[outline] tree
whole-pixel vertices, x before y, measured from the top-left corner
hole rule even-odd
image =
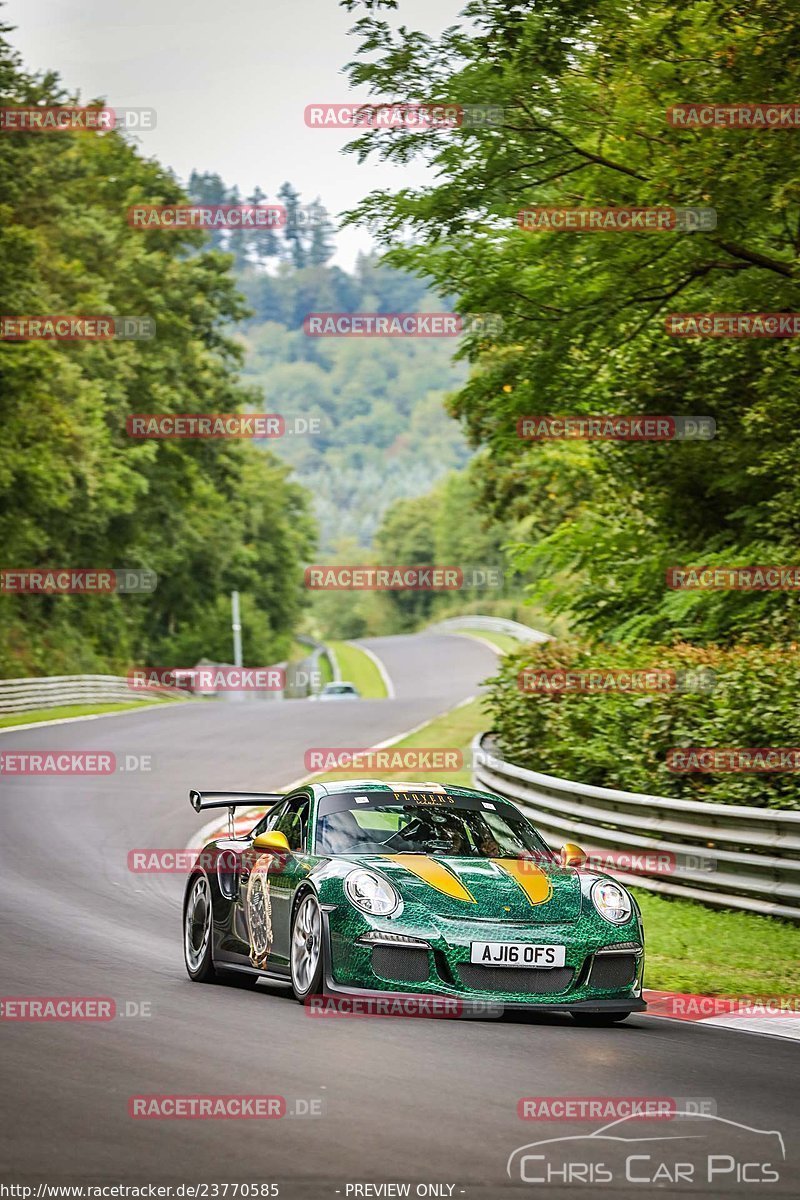
[[[519,543],[519,563],[540,573],[542,593],[589,629],[604,636],[732,638],[749,629],[789,642],[798,636],[798,605],[792,594],[677,596],[665,593],[664,568],[689,561],[793,562],[800,516],[797,341],[670,339],[663,322],[669,312],[796,311],[800,150],[794,130],[680,129],[666,122],[666,109],[684,102],[724,103],[797,94],[800,14],[787,0],[765,0],[760,5],[691,3],[482,0],[465,8],[466,26],[450,28],[437,40],[406,29],[395,33],[376,11],[394,4],[368,3],[355,28],[360,52],[350,67],[351,82],[381,96],[496,106],[502,117],[486,126],[432,132],[368,131],[351,146],[362,159],[373,153],[400,165],[420,154],[432,161],[434,184],[371,194],[349,216],[377,230],[390,264],[432,279],[443,294],[456,293],[461,310],[502,315],[502,335],[473,335],[466,346],[474,373],[451,405],[474,441],[489,450],[484,495],[490,510],[529,520],[529,537]],[[529,445],[516,436],[516,420],[527,413],[603,413],[710,414],[719,426],[715,441],[656,445]],[[553,233],[522,230],[517,215],[529,206],[693,206],[716,210],[717,228],[704,233]]]
[[[307,253],[309,266],[321,266],[327,263],[335,252],[335,245],[333,240],[335,232],[335,227],[321,201],[318,196],[308,207],[310,233]]]
[[[240,256],[236,261],[237,268],[251,262],[256,266],[263,269],[268,263],[270,259],[278,257],[280,253],[279,239],[275,232],[269,227],[264,227],[245,231],[236,236],[241,239],[243,248]],[[247,199],[247,203],[254,205],[261,205],[268,199],[267,195],[257,184],[253,192]]]
[[[4,199],[0,250],[7,265],[2,286],[2,311],[7,314],[103,314],[148,317],[155,321],[156,336],[147,341],[1,341],[0,539],[5,567],[144,567],[156,572],[159,586],[150,595],[0,597],[0,674],[16,676],[125,668],[133,662],[173,663],[175,653],[221,654],[228,642],[222,598],[237,587],[259,631],[258,651],[276,662],[284,654],[302,605],[300,562],[310,555],[314,536],[305,496],[274,456],[243,442],[134,440],[126,433],[126,418],[135,413],[230,413],[264,405],[258,392],[240,383],[241,350],[228,331],[247,314],[230,272],[231,258],[211,248],[207,236],[197,231],[141,231],[126,224],[126,209],[137,202],[180,204],[188,199],[172,176],[118,133],[70,132],[41,136],[9,132],[0,139],[0,178]],[[36,78],[25,74],[15,53],[0,40],[0,104],[74,104],[53,75]],[[197,186],[219,196],[219,178],[206,176]]]
[[[286,211],[286,223],[283,230],[284,240],[287,247],[286,251],[288,259],[295,268],[299,269],[307,265],[308,259],[305,235],[304,219],[301,209],[300,195],[287,180],[278,191],[278,198]]]

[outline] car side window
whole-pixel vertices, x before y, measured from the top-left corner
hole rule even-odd
[[[253,838],[274,828],[277,822],[285,812],[287,805],[287,801],[282,801],[269,810],[253,829],[249,836]]]
[[[298,851],[303,849],[305,844],[310,802],[308,795],[302,794],[297,796],[289,798],[284,809],[275,823],[270,828],[283,833],[286,837],[291,851]]]

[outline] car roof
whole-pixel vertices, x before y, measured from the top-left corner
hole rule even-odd
[[[362,794],[383,792],[389,797],[401,795],[405,791],[415,793],[444,790],[446,794],[457,798],[461,797],[465,798],[476,797],[494,800],[502,799],[497,794],[461,786],[442,784],[432,780],[424,783],[407,782],[390,784],[381,780],[358,778],[349,780],[329,781],[322,783],[313,783],[309,785],[317,798],[328,795],[357,791]]]

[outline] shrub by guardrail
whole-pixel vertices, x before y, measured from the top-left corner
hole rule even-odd
[[[506,759],[522,766],[574,779],[591,786],[605,786],[707,802],[789,810],[799,808],[800,774],[788,771],[752,774],[740,772],[680,773],[668,768],[667,752],[689,747],[800,748],[800,654],[785,650],[743,645],[728,648],[687,646],[583,647],[552,642],[523,648],[505,657],[491,683],[490,701],[494,728]],[[682,690],[637,693],[612,690],[577,694],[530,694],[519,689],[519,674],[526,670],[609,671],[621,668],[673,670],[711,678],[711,686]]]

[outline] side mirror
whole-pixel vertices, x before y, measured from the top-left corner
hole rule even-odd
[[[284,833],[274,830],[259,834],[252,842],[252,849],[259,851],[269,852],[284,853],[290,852],[289,843]]]
[[[561,849],[560,858],[562,867],[582,867],[585,863],[587,859],[587,855],[580,847],[573,843],[565,843]]]

